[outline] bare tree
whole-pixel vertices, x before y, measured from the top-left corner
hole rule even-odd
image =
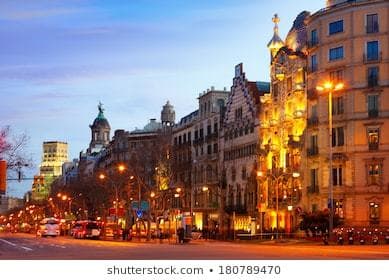
[[[8,170],[17,172],[21,175],[21,167],[32,167],[32,159],[31,155],[27,154],[26,150],[29,140],[27,134],[23,133],[16,135],[12,133],[10,126],[7,126],[0,128],[0,159],[7,160],[7,168]]]

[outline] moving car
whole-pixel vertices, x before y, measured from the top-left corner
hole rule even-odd
[[[58,236],[60,232],[59,227],[59,222],[57,219],[53,218],[45,218],[40,222],[36,235],[38,236],[45,237],[50,236],[54,237]]]
[[[72,229],[71,234],[74,238],[92,238],[97,239],[100,237],[101,231],[98,223],[94,221],[79,221],[77,222],[76,222]]]

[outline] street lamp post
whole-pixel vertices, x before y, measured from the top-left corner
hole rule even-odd
[[[338,91],[344,89],[344,83],[339,83],[335,84],[330,81],[326,82],[322,85],[317,86],[316,89],[320,92],[328,92],[328,110],[329,132],[329,137],[328,142],[329,140],[329,183],[328,196],[330,212],[329,213],[329,226],[328,233],[329,237],[331,237],[333,229],[334,210],[333,207],[333,165],[332,136],[333,125],[332,114],[332,101],[333,91]]]

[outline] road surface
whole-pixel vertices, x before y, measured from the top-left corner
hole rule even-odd
[[[246,259],[263,260],[299,260],[303,259],[316,260],[324,259],[329,260],[341,259],[348,260],[354,259],[367,260],[374,259],[389,260],[389,245],[335,245],[325,246],[320,243],[312,243],[292,241],[283,243],[267,242],[258,243],[238,242],[198,241],[180,245],[166,240],[161,245],[159,241],[143,242],[131,242],[96,240],[81,240],[68,237],[42,238],[27,234],[9,234],[1,233],[0,238],[0,259],[17,260],[28,260],[32,259],[45,260],[73,260],[77,259],[88,260],[109,260],[113,259],[122,260],[149,260],[153,259],[162,260],[174,259],[181,260],[190,260],[194,259],[207,260],[242,260]]]

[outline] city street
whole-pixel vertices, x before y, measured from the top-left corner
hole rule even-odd
[[[46,238],[38,238],[33,235],[17,233],[19,234],[0,234],[0,259],[33,259],[44,260],[55,259],[64,260],[85,259],[90,260],[113,259],[195,259],[208,260],[251,259],[277,259],[296,260],[307,259],[311,260],[326,259],[357,259],[368,260],[389,259],[389,245],[379,245],[325,246],[320,243],[313,243],[292,241],[279,243],[268,241],[260,243],[204,241],[197,241],[182,245],[176,244],[171,240],[170,244],[166,239],[162,245],[159,241],[143,242],[132,241],[132,242],[72,239],[68,237]]]

